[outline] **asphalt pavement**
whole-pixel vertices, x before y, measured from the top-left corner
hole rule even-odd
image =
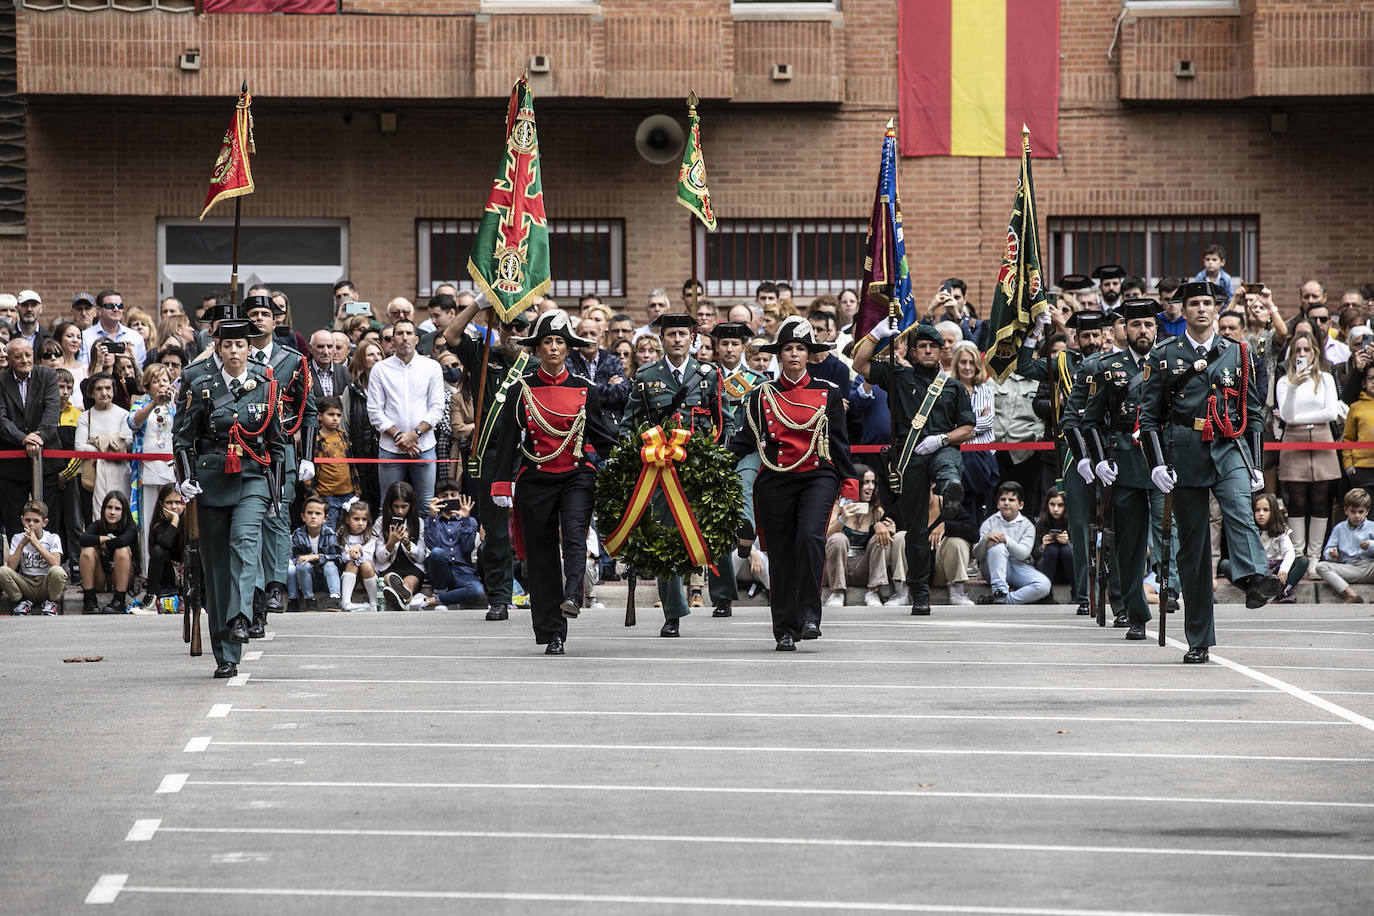
[[[478,611],[275,615],[232,681],[211,680],[212,660],[187,658],[177,617],[0,618],[0,854],[0,912],[177,914],[494,913],[563,914],[865,912],[1029,914],[1360,914],[1374,909],[1374,609],[1329,604],[1219,608],[1219,645],[1207,666],[1182,666],[1182,647],[1127,641],[1060,606],[937,608],[930,618],[910,618],[902,608],[827,608],[822,638],[791,654],[774,652],[765,607],[741,607],[730,620],[692,613],[677,639],[659,639],[654,608],[641,605],[634,630],[604,589],[609,606],[571,621],[566,657],[546,657],[533,641],[526,612],[489,624]]]

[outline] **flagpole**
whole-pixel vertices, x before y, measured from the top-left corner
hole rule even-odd
[[[696,261],[697,251],[696,228],[695,223],[691,223],[690,248],[690,265],[688,273],[690,288],[690,303],[691,313],[695,322],[697,310],[697,282]],[[689,114],[689,128],[699,100],[694,91],[689,91],[687,102]]]
[[[234,226],[232,248],[232,261],[230,291],[231,299],[238,301],[238,277],[242,195],[234,197],[235,205]],[[241,88],[240,103],[247,94],[246,77],[244,78]]]
[[[899,306],[896,295],[896,284],[894,280],[893,289],[893,295],[889,297],[888,306],[888,318],[890,325],[894,329],[898,327]],[[889,448],[895,445],[897,431],[896,416],[890,396],[888,400],[889,424]],[[889,378],[895,381],[896,377],[895,356],[896,341],[895,337],[889,338],[888,347]],[[886,131],[891,131],[895,128],[894,120],[890,118],[886,126]],[[896,207],[895,199],[890,205]]]
[[[483,407],[489,366],[489,361],[491,350],[491,323],[496,314],[496,309],[492,307],[488,318],[485,323],[484,343],[481,370],[478,385],[477,398],[475,404],[474,431],[471,438],[470,457],[474,462],[477,458],[484,413]]]

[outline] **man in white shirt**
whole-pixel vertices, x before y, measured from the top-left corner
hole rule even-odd
[[[441,367],[436,361],[416,354],[418,335],[414,321],[402,318],[393,324],[394,354],[377,363],[370,372],[367,409],[369,420],[380,434],[378,457],[382,459],[435,459],[436,438],[433,432],[446,405]],[[435,485],[436,465],[432,462],[417,464],[401,464],[394,461],[378,465],[379,484],[383,493],[396,481],[407,478],[414,487],[421,512],[427,516]]]
[[[122,323],[125,308],[121,293],[112,289],[104,289],[95,296],[97,320],[88,328],[83,331],[81,352],[78,358],[83,363],[89,362],[91,346],[95,340],[103,338],[122,343],[132,352],[137,366],[142,367],[146,356],[145,342],[140,334]]]

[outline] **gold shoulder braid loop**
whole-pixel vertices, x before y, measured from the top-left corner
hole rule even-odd
[[[746,418],[755,436],[758,452],[763,466],[775,472],[786,473],[798,468],[818,451],[823,459],[830,460],[826,405],[819,406],[811,417],[801,422],[791,420],[776,404],[779,396],[773,386],[762,386],[760,397],[784,426],[794,431],[810,431],[811,438],[805,451],[797,461],[787,466],[780,466],[769,460],[765,453],[768,438],[759,429],[753,413],[746,410]],[[783,398],[781,399],[795,407],[805,406]]]
[[[538,427],[551,438],[559,440],[558,446],[548,455],[538,456],[531,453],[522,441],[521,450],[524,455],[537,466],[541,466],[557,457],[571,447],[576,457],[582,455],[586,415],[585,407],[579,409],[576,414],[563,414],[548,408],[548,413],[571,421],[569,429],[565,432],[554,427],[545,419],[543,407],[534,399],[529,384],[522,379],[520,383],[522,400],[528,417],[533,420]]]

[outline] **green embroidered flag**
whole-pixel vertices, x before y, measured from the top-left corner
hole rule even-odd
[[[506,144],[500,169],[494,180],[468,261],[468,270],[473,280],[504,322],[529,307],[534,299],[544,294],[550,285],[548,230],[539,167],[538,145],[532,94],[526,78],[522,76],[512,89],[506,122]]]
[[[680,169],[677,192],[677,201],[696,215],[710,232],[716,230],[716,221],[711,205],[700,138],[700,126],[696,108],[698,100],[694,92],[688,97],[689,125],[690,129]]]
[[[985,359],[988,374],[1001,382],[1015,369],[1020,349],[1029,328],[1048,307],[1041,271],[1038,231],[1030,159],[1029,131],[1023,125],[1021,170],[1006,237],[1004,257],[999,273],[989,317],[991,332]]]

